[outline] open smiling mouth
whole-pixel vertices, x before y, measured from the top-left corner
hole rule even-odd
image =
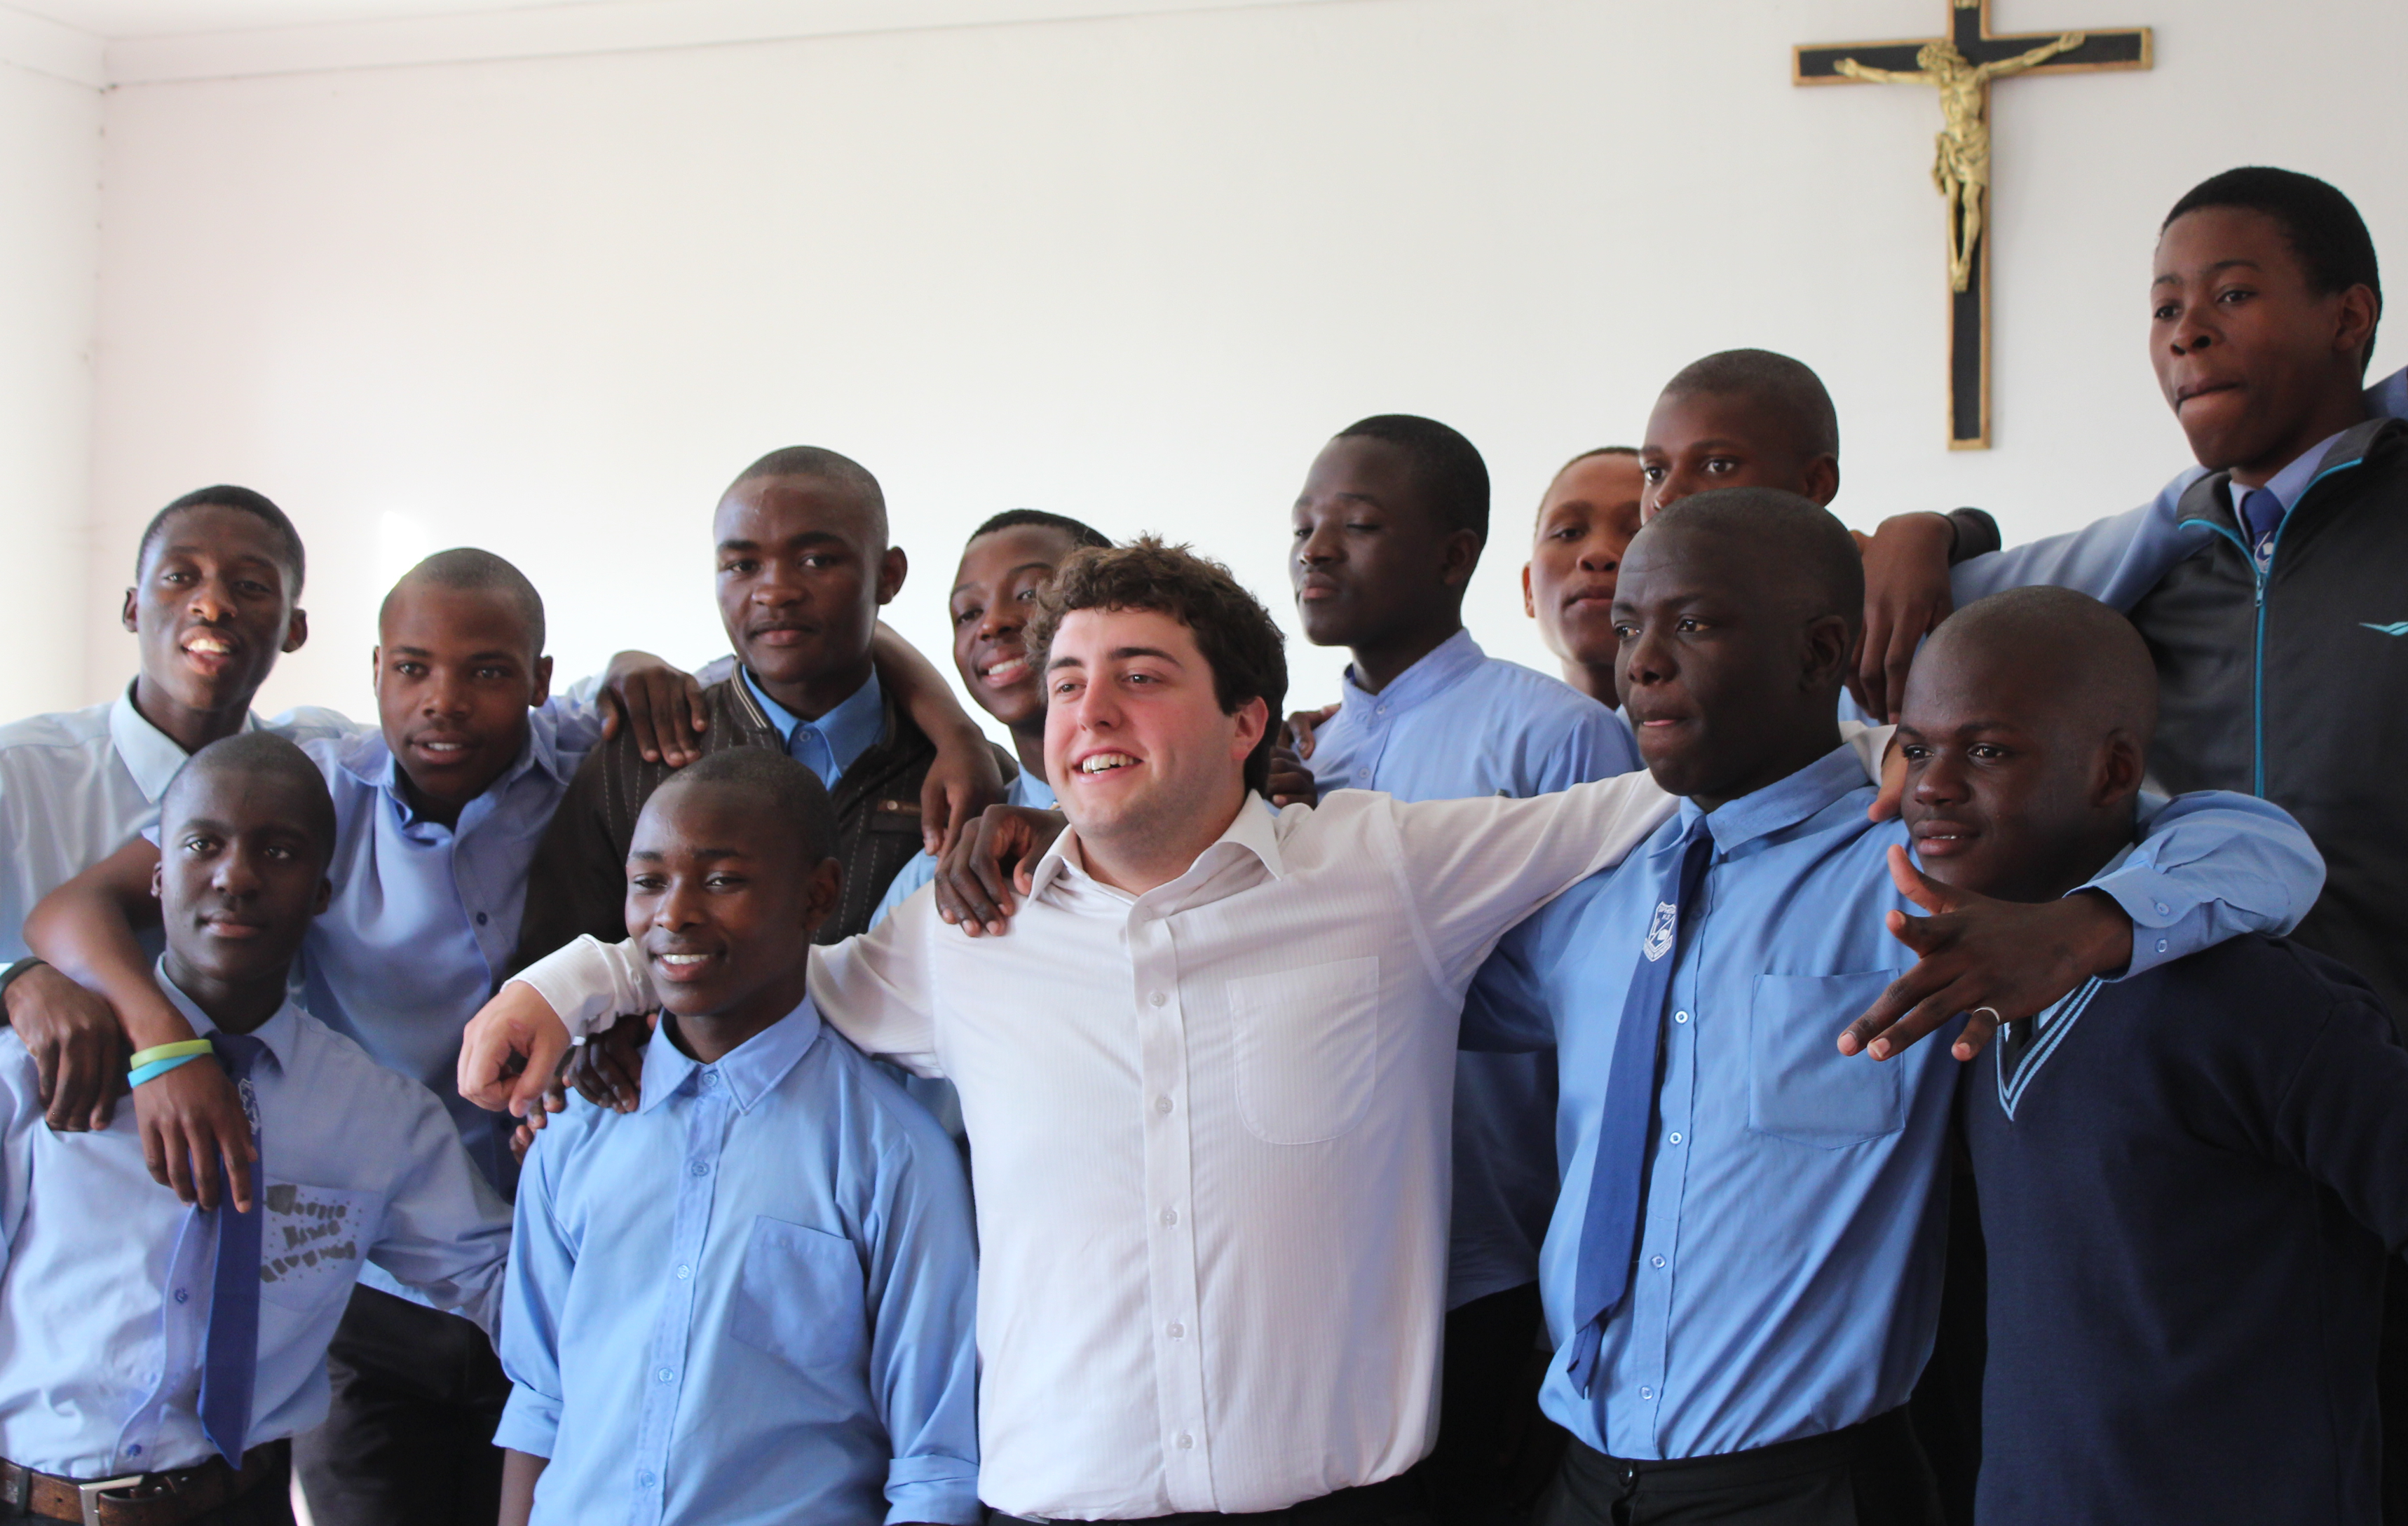
[[[1138,761],[1125,753],[1106,752],[1089,756],[1078,764],[1078,772],[1083,775],[1096,775],[1135,766]]]

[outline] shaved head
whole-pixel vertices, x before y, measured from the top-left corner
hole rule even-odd
[[[239,780],[272,787],[293,821],[304,827],[320,850],[321,866],[331,857],[337,830],[334,806],[321,770],[296,744],[275,733],[254,729],[218,740],[191,756],[173,777],[160,800],[163,848],[170,828],[186,819],[188,798],[207,782]]]
[[[883,550],[889,543],[887,511],[881,486],[873,475],[856,462],[835,451],[817,447],[795,446],[771,451],[747,467],[729,486],[723,498],[757,480],[767,478],[803,478],[831,486],[853,500],[868,521],[870,550]]]
[[[1754,413],[1788,433],[1802,455],[1838,455],[1839,436],[1835,406],[1815,371],[1791,357],[1764,349],[1742,349],[1713,353],[1687,365],[1668,383],[1662,394],[1668,400],[1700,394],[1744,399]]]
[[[1990,674],[2019,673],[2043,699],[2057,726],[2101,738],[2118,727],[2131,733],[2144,751],[2153,735],[2157,707],[2157,681],[2153,659],[2143,639],[2128,619],[2101,602],[2079,592],[2055,587],[2028,587],[1993,594],[1959,609],[1935,630],[1915,662],[1946,670],[1974,667]]]
[[[541,597],[530,580],[514,565],[493,552],[474,548],[458,548],[431,554],[404,574],[386,596],[380,609],[380,629],[396,602],[416,587],[437,587],[456,592],[494,593],[513,606],[525,628],[527,651],[531,659],[542,655],[546,638],[545,613]]]
[[[643,813],[651,816],[656,803],[701,794],[741,802],[745,816],[756,831],[785,837],[791,843],[795,871],[799,877],[834,854],[836,826],[834,812],[825,787],[810,768],[782,752],[756,747],[738,747],[710,754],[671,775],[653,793]]]
[[[1653,547],[1679,546],[1684,556],[1699,555],[1756,569],[1776,596],[1791,602],[1801,619],[1841,616],[1854,632],[1861,625],[1864,598],[1863,561],[1849,532],[1828,509],[1794,492],[1770,488],[1741,487],[1706,491],[1667,506],[1641,532],[1641,540]]]

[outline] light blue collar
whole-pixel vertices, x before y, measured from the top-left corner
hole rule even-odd
[[[2286,514],[2293,507],[2320,470],[2328,454],[2348,430],[2344,430],[2327,437],[2295,458],[2269,479],[2263,487],[2273,492]],[[2252,490],[2228,478],[2226,486],[2229,499],[2238,523],[2245,523],[2241,518],[2241,503]]]
[[[276,1013],[251,1033],[263,1043],[280,1069],[289,1069],[293,1047],[298,1032],[298,1009],[288,996]],[[187,1020],[197,1036],[206,1038],[219,1031],[218,1025],[168,976],[164,956],[154,963],[154,980],[160,990]]]
[[[1486,658],[1467,629],[1459,630],[1408,668],[1376,695],[1360,686],[1351,663],[1345,670],[1341,680],[1341,707],[1360,720],[1367,710],[1383,715],[1406,710],[1445,692],[1479,666]]]
[[[882,736],[884,727],[883,695],[875,671],[856,692],[817,719],[806,720],[768,697],[748,668],[739,668],[743,682],[791,753],[794,735],[798,727],[809,727],[822,736],[839,774],[850,767],[853,762]]]
[[[645,1053],[638,1112],[647,1112],[679,1091],[701,1087],[701,1072],[713,1072],[739,1109],[746,1112],[785,1077],[821,1034],[822,1021],[808,996],[800,1005],[708,1067],[681,1052],[666,1034],[666,1020],[657,1023]]]
[[[340,766],[356,779],[385,795],[404,825],[415,824],[420,819],[402,785],[402,771],[381,731],[368,731],[348,740],[339,754]],[[557,748],[554,719],[545,711],[529,711],[528,734],[512,763],[484,791],[484,797],[498,797],[531,769],[539,767],[565,786],[572,771],[566,766]]]
[[[1684,837],[1701,816],[1718,849],[1726,854],[1745,842],[1802,823],[1855,792],[1870,788],[1862,764],[1852,749],[1843,744],[1807,766],[1769,786],[1727,803],[1710,814],[1702,811],[1693,800],[1684,797],[1677,807]]]

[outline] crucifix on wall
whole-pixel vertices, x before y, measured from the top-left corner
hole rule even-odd
[[[1985,449],[1989,445],[1989,267],[1985,222],[1990,177],[1990,142],[1986,115],[1990,82],[2011,75],[2148,68],[2153,41],[2149,29],[1993,36],[1988,27],[1988,0],[1952,0],[1948,36],[1860,44],[1800,45],[1794,50],[1793,80],[1799,85],[1894,82],[1931,85],[1939,92],[1943,121],[1931,175],[1946,205],[1951,321],[1949,439],[1951,449]]]

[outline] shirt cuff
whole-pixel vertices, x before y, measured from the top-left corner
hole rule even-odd
[[[2130,961],[2124,970],[2106,978],[2123,980],[2216,944],[2243,928],[2223,925],[2213,904],[2204,903],[2175,876],[2151,863],[2128,861],[2123,866],[2081,887],[2105,894],[2126,912],[2134,927]]]
[[[943,1526],[982,1526],[986,1515],[977,1494],[977,1464],[972,1462],[939,1454],[895,1458],[890,1462],[886,1495],[891,1505],[885,1519],[892,1526],[905,1522],[932,1522]]]
[[[573,1038],[580,1040],[605,1025],[605,1020],[643,1006],[642,997],[623,976],[622,963],[610,947],[587,934],[529,965],[513,978],[526,984],[552,1008]]]
[[[1952,566],[2002,549],[2002,536],[1993,517],[1985,511],[1972,507],[1961,507],[1945,514],[1954,528],[1954,541],[1949,562]]]
[[[514,1385],[491,1444],[495,1447],[548,1459],[553,1455],[560,1412],[560,1401],[541,1394],[523,1385]]]

